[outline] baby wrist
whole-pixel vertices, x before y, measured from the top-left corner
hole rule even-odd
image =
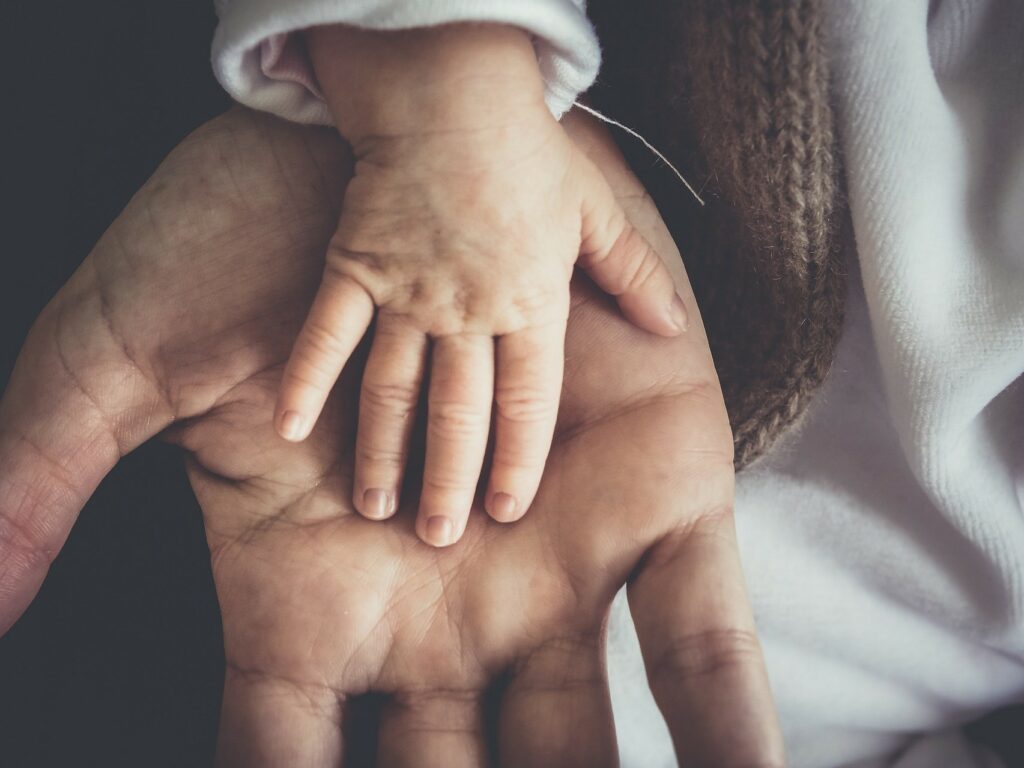
[[[311,29],[306,33],[309,52],[319,84],[341,134],[354,144],[364,139],[478,128],[482,122],[493,126],[528,110],[544,109],[544,85],[530,34],[514,26],[488,23],[463,23],[436,27],[382,32],[339,25]]]

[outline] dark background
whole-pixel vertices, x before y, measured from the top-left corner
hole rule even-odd
[[[117,467],[85,509],[34,604],[0,643],[0,766],[14,768],[41,766],[203,766],[212,760],[223,670],[220,623],[199,511],[174,448],[145,445]],[[0,4],[3,60],[2,240],[0,244],[0,385],[5,383],[30,324],[163,157],[193,129],[229,105],[210,72],[209,49],[215,23],[211,0],[61,0]]]
[[[0,767],[102,766],[106,768],[208,765],[214,748],[223,670],[220,623],[200,514],[174,448],[149,443],[121,462],[87,505],[35,602],[0,643]],[[5,384],[20,346],[34,318],[167,153],[196,127],[230,105],[209,68],[209,48],[215,24],[211,0],[59,0],[1,4],[0,23],[5,111],[0,122],[3,238],[0,242],[0,385]],[[1024,765],[1021,709],[997,715],[974,727],[977,735],[1003,748],[1009,766]],[[626,145],[638,168],[651,168],[650,158]]]

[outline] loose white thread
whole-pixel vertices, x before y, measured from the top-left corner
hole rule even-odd
[[[704,201],[683,175],[671,162],[667,157],[636,131],[588,106],[576,101],[573,105],[604,122],[619,128],[638,140],[657,157],[669,167],[685,186],[702,207],[706,205]]]

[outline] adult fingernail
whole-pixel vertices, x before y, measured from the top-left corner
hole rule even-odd
[[[497,492],[492,496],[490,513],[492,517],[501,522],[508,522],[512,520],[517,508],[517,503],[515,497],[503,492]]]
[[[373,488],[365,491],[363,498],[363,514],[372,519],[379,520],[385,518],[389,512],[390,498],[387,492],[381,489]]]
[[[442,516],[433,516],[428,519],[425,528],[425,537],[427,542],[437,547],[444,547],[453,543],[454,539],[454,526],[449,518]]]
[[[301,437],[304,425],[304,419],[300,414],[294,411],[288,411],[283,414],[280,422],[279,429],[280,435],[287,440],[292,441],[298,441]]]
[[[672,324],[681,332],[687,330],[689,322],[688,315],[685,305],[681,298],[676,293],[670,306],[669,313]]]

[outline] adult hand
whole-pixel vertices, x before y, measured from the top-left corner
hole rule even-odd
[[[587,284],[574,286],[562,404],[551,457],[530,517],[508,528],[475,509],[461,544],[439,552],[416,540],[411,508],[382,524],[355,515],[351,500],[358,367],[344,375],[311,439],[297,446],[277,438],[269,417],[284,362],[319,278],[323,248],[336,219],[348,157],[331,135],[237,110],[205,126],[182,144],[140,191],[33,328],[0,406],[0,629],[6,629],[31,600],[83,503],[118,458],[161,430],[189,452],[189,474],[203,510],[224,626],[227,669],[218,758],[221,765],[328,766],[344,761],[344,733],[361,693],[383,693],[377,762],[384,765],[610,765],[616,762],[603,655],[603,629],[612,597],[625,582],[652,686],[684,765],[778,765],[784,758],[740,569],[732,523],[731,438],[706,340],[698,322],[683,337],[663,340],[635,330]],[[605,173],[636,225],[662,254],[677,254],[652,205],[598,126],[572,117],[568,128]],[[678,260],[672,264],[683,296],[691,296]],[[483,705],[489,690],[498,703],[493,712]]]

